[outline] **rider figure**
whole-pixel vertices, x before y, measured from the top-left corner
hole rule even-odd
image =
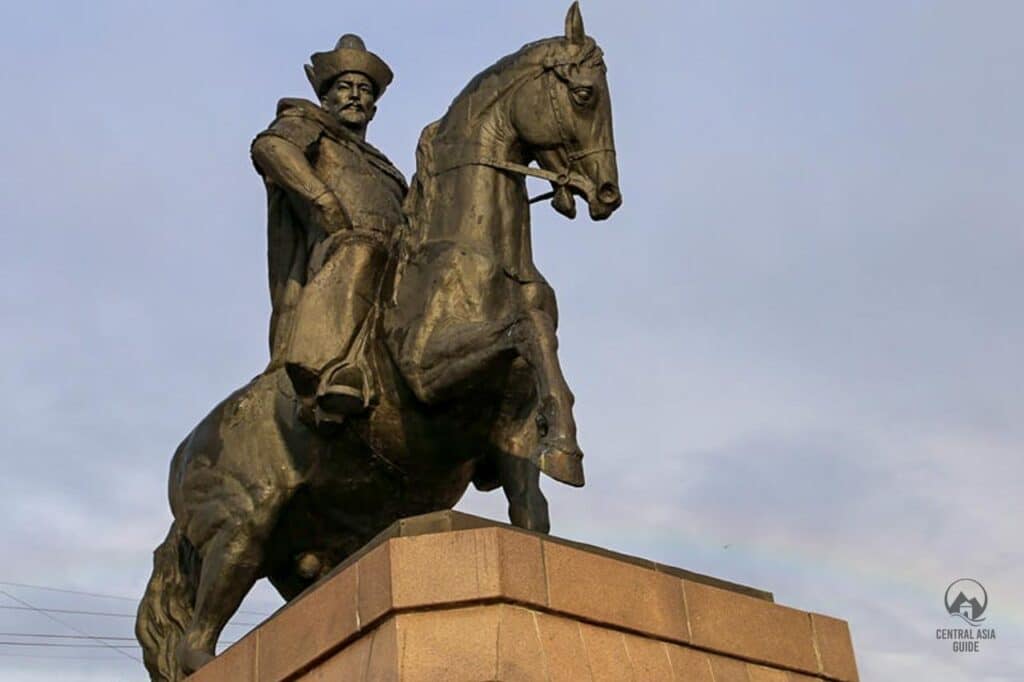
[[[376,103],[394,75],[378,56],[368,51],[359,36],[346,34],[332,51],[313,54],[305,69],[321,105],[302,99],[280,100],[275,121],[252,142],[252,158],[268,190],[268,252],[270,285],[273,308],[270,327],[271,360],[268,371],[284,366],[299,397],[320,421],[336,422],[367,409],[375,400],[372,372],[365,352],[393,232],[404,222],[402,203],[408,187],[403,176],[382,153],[364,141],[366,130],[376,111]]]

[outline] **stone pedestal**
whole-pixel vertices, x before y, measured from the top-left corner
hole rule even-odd
[[[399,521],[327,577],[189,678],[189,682],[363,681],[472,682],[493,681],[782,682],[825,680],[855,682],[858,678],[848,627],[844,621],[775,604],[769,593],[593,547],[528,532],[457,512],[443,512]]]

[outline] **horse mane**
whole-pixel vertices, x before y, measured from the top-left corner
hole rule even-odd
[[[533,75],[549,61],[561,61],[567,59],[578,64],[601,59],[601,51],[592,37],[587,36],[581,46],[569,45],[564,37],[558,36],[528,43],[515,52],[504,57],[471,79],[460,93],[454,99],[446,113],[439,121],[438,137],[449,142],[463,131],[476,126],[472,125],[495,104],[520,85],[523,79]]]
[[[420,218],[425,215],[428,198],[433,196],[434,176],[434,154],[433,143],[440,121],[434,121],[424,128],[419,138],[415,154],[416,170],[412,178],[402,207],[406,220],[399,232],[396,247],[405,253],[399,255],[404,257],[416,245],[411,242],[417,241],[421,231],[418,224]]]
[[[515,52],[505,56],[472,78],[463,89],[453,100],[446,113],[439,121],[439,131],[442,138],[455,137],[488,111],[525,77],[542,65],[544,58],[554,52],[553,47],[561,49],[564,43],[564,38],[547,38],[527,44]]]
[[[413,249],[421,231],[418,227],[418,219],[428,213],[427,203],[434,194],[433,189],[435,182],[435,143],[439,137],[444,141],[451,142],[454,135],[465,131],[465,126],[490,108],[508,92],[511,85],[518,84],[525,75],[540,65],[542,59],[533,58],[535,52],[544,51],[545,55],[550,51],[549,46],[563,41],[559,38],[549,38],[527,44],[514,53],[507,55],[471,79],[452,102],[444,116],[426,126],[422,131],[418,140],[415,157],[417,166],[402,208],[407,220],[407,226],[400,240],[400,247],[407,251]]]

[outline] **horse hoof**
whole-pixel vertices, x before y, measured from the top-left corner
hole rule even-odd
[[[569,446],[566,444],[542,443],[536,458],[536,463],[541,472],[562,483],[575,487],[582,487],[585,483],[582,462],[583,454],[578,447]]]
[[[213,655],[203,650],[192,648],[182,648],[177,652],[177,656],[179,664],[186,675],[196,672],[202,667],[214,659]]]
[[[522,529],[543,534],[550,534],[550,520],[545,506],[544,512],[513,506],[509,506],[509,518],[513,525]]]

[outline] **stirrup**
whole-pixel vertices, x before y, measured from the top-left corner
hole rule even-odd
[[[355,364],[344,363],[325,369],[321,376],[321,381],[317,391],[316,403],[322,411],[335,415],[350,416],[360,414],[366,410],[369,402],[366,395],[366,377],[362,368]]]
[[[363,412],[366,408],[364,397],[361,390],[340,384],[333,384],[323,387],[317,397],[317,406],[326,412],[346,416],[352,416]]]

